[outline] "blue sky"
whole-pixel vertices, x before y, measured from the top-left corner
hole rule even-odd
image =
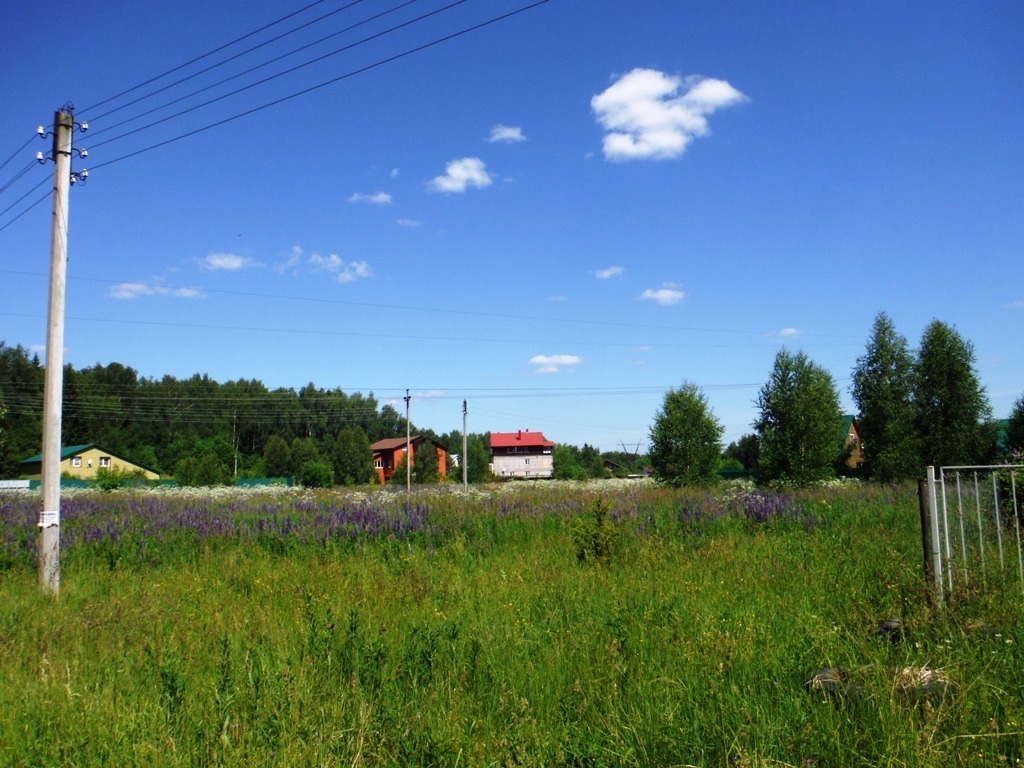
[[[417,22],[444,3],[325,0],[242,42],[110,102],[102,101],[303,8],[309,0],[253,0],[242,14],[225,1],[81,2],[73,9],[47,0],[0,9],[0,158],[0,187],[16,177],[50,142],[26,140],[68,100],[91,129],[74,140],[88,151],[89,183],[71,190],[65,360],[79,367],[118,361],[149,377],[258,378],[270,387],[338,387],[397,403],[411,389],[413,422],[442,432],[462,427],[462,399],[468,400],[470,431],[542,430],[551,440],[610,449],[643,442],[666,390],[688,380],[702,386],[730,441],[751,430],[756,398],[780,347],[803,351],[833,374],[848,411],[850,372],[882,310],[914,346],[932,318],[951,323],[970,341],[997,417],[1024,392],[1024,55],[1024,7],[1018,2],[721,3],[672,0],[555,0],[414,53],[405,53],[528,5],[530,0],[469,0]],[[43,349],[47,296],[50,201],[9,222],[46,191],[53,164],[31,168],[0,195],[0,211],[44,181],[0,221],[0,340]],[[200,109],[149,125],[186,108],[409,21],[413,23]],[[131,106],[122,105],[322,16],[329,17]],[[125,120],[330,35],[330,39],[129,123]],[[135,156],[128,155],[333,80],[326,86]]]

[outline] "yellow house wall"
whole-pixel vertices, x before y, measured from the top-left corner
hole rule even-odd
[[[159,474],[145,469],[134,464],[94,448],[90,448],[74,456],[65,458],[61,463],[61,474],[78,479],[92,479],[100,467],[100,459],[104,457],[109,458],[109,467],[128,472],[142,471],[146,479],[155,480],[159,479]],[[41,467],[39,473],[22,475],[27,479],[41,480]],[[81,458],[81,467],[72,467],[72,458]]]

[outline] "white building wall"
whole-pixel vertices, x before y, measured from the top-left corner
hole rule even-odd
[[[495,455],[491,464],[491,470],[494,475],[501,477],[533,477],[544,478],[551,477],[553,473],[553,457],[550,453],[542,455]]]

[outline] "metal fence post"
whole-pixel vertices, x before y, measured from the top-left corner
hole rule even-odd
[[[931,536],[930,547],[931,551],[932,577],[939,603],[944,603],[943,564],[942,560],[938,501],[936,491],[936,478],[934,466],[927,466],[928,499]]]

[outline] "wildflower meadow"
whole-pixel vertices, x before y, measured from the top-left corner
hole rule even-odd
[[[0,766],[801,766],[1017,766],[1024,760],[1024,665],[1021,591],[959,590],[944,607],[933,603],[923,575],[916,488],[854,484],[782,493],[729,484],[707,491],[666,489],[639,480],[585,484],[551,483],[393,491],[230,490],[78,492],[62,498],[60,596],[47,596],[35,583],[38,494],[0,494]]]

